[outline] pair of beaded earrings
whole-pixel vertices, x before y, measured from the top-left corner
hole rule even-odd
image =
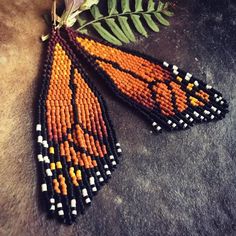
[[[86,206],[90,205],[92,199],[104,183],[106,183],[119,162],[119,157],[122,151],[107,111],[106,105],[101,95],[91,82],[93,80],[102,78],[117,97],[141,113],[152,125],[156,132],[186,129],[199,122],[215,121],[224,117],[227,112],[227,102],[222,98],[222,94],[200,80],[172,65],[124,48],[114,46],[109,44],[75,32],[68,28],[63,27],[59,29],[53,28],[49,39],[41,90],[38,103],[36,132],[38,147],[37,153],[41,175],[41,187],[49,214],[57,217],[63,222],[70,224],[74,221],[79,213],[84,213]],[[96,73],[96,78],[90,78],[86,73],[80,62],[87,63]]]

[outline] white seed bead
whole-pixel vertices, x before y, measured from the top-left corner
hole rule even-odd
[[[119,147],[121,146],[120,143],[116,143],[116,146]]]
[[[71,202],[71,207],[76,208],[76,199],[72,199]]]
[[[108,165],[106,163],[104,166],[104,169],[108,169]]]
[[[195,121],[194,120],[192,117],[188,120],[191,122]]]
[[[50,209],[51,211],[55,211],[55,205],[51,205]]]
[[[211,89],[213,87],[210,85],[206,85],[206,89]]]
[[[218,115],[222,113],[221,112],[219,109],[217,112]]]
[[[211,113],[207,110],[204,110],[204,114],[209,115]]]
[[[163,64],[166,68],[167,67],[170,65],[165,61],[164,60]]]
[[[55,203],[55,199],[53,198],[51,198],[50,201],[50,203],[54,204]]]
[[[194,110],[194,115],[197,117],[199,117],[199,113],[195,111]]]
[[[190,76],[189,78],[186,74],[185,79],[186,81],[190,81]]]
[[[198,81],[194,81],[194,84],[197,88],[199,85]]]
[[[57,208],[62,208],[62,203],[58,203],[57,206]]]
[[[104,182],[104,178],[102,177],[100,177],[99,180],[99,182]]]
[[[86,204],[92,203],[91,202],[90,198],[86,198],[85,200]]]
[[[45,183],[41,185],[41,188],[42,192],[48,191],[47,190],[47,184]]]
[[[97,192],[97,188],[95,187],[93,187],[92,190],[93,192]]]
[[[186,76],[190,78],[192,77],[192,74],[191,73],[187,73]]]
[[[174,122],[172,125],[173,129],[174,128],[177,126]]]
[[[50,163],[49,157],[48,156],[44,156],[44,159],[45,163]]]
[[[152,124],[153,127],[157,126],[157,124],[158,123],[154,122]]]
[[[220,104],[223,105],[224,103],[224,101],[221,101]]]
[[[186,122],[183,127],[186,128],[188,128],[186,127],[188,126]]]
[[[180,73],[176,70],[173,70],[173,72],[176,76],[177,75]]]
[[[47,148],[49,147],[48,144],[47,140],[43,140],[43,142],[42,142],[44,147]]]
[[[88,196],[88,194],[87,189],[83,188],[85,189],[82,189],[82,196],[84,197]]]
[[[215,118],[214,114],[213,116],[212,114],[210,118],[213,120]]]
[[[43,141],[43,137],[41,135],[39,136],[38,137],[37,142],[40,143],[44,142]]]
[[[77,210],[72,210],[72,214],[75,215],[77,215]]]
[[[112,165],[115,166],[117,165],[116,161],[112,161]]]
[[[202,120],[205,118],[202,116],[199,118]]]
[[[178,70],[178,67],[175,65],[173,65],[172,69],[173,67],[173,70]]]
[[[110,160],[114,160],[114,156],[112,154],[110,157]]]
[[[211,108],[215,113],[217,110],[217,108],[213,106]]]
[[[190,117],[189,114],[186,114],[186,118],[189,118]]]
[[[122,151],[121,147],[120,149],[119,147],[117,150],[118,153],[121,153]]]
[[[100,176],[101,175],[100,171],[97,171],[96,174],[96,176]]]
[[[111,175],[111,171],[109,170],[107,170],[106,173],[106,175]]]
[[[42,129],[42,128],[41,124],[37,124],[36,127],[36,131],[41,131]]]
[[[167,123],[169,124],[172,124],[172,121],[170,120],[169,119]]]
[[[94,177],[90,177],[89,180],[90,185],[94,185],[95,184],[95,180]]]
[[[59,216],[63,216],[64,215],[64,211],[63,210],[59,210],[58,212]]]
[[[46,169],[46,172],[47,176],[52,176],[53,175],[51,169]]]
[[[182,124],[184,122],[181,118],[181,120],[179,120],[179,123]]]
[[[157,128],[157,131],[161,131],[159,130],[163,129],[159,126],[157,126],[156,130]]]
[[[217,98],[219,96],[216,94],[214,94],[214,97]]]
[[[39,154],[37,155],[38,159],[39,162],[43,162],[44,160],[43,156],[41,155],[43,154]]]

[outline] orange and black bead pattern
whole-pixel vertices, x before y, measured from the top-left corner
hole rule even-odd
[[[118,163],[118,157],[122,152],[107,112],[106,106],[101,96],[91,83],[80,65],[73,52],[69,47],[61,36],[58,30],[53,30],[48,45],[46,62],[44,68],[44,73],[42,79],[42,85],[37,112],[37,123],[36,127],[38,148],[38,158],[41,177],[41,189],[45,197],[47,205],[50,215],[55,215],[62,221],[70,224],[75,220],[79,212],[83,213],[86,205],[90,205],[91,201],[93,197],[101,187],[110,177],[112,172]]]
[[[68,38],[73,46],[74,52],[94,68],[105,80],[112,89],[115,94],[125,102],[134,107],[147,117],[156,131],[160,132],[163,128],[167,130],[172,130],[185,129],[193,125],[194,123],[222,119],[228,111],[228,107],[227,102],[223,99],[222,94],[200,80],[197,79],[190,74],[180,70],[177,66],[168,64],[167,62],[162,62],[142,54],[119,47],[114,46],[77,33],[69,29],[65,29]]]

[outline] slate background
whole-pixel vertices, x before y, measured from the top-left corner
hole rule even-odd
[[[121,103],[111,94],[103,84],[99,85],[104,94],[124,153],[121,163],[110,182],[101,190],[84,216],[79,218],[77,223],[71,226],[60,225],[55,220],[48,220],[40,204],[38,188],[33,134],[34,118],[34,102],[43,59],[43,45],[37,38],[46,31],[46,27],[40,15],[48,9],[51,1],[35,2],[20,0],[9,5],[8,1],[0,0],[0,15],[3,20],[0,25],[0,59],[1,69],[0,90],[1,94],[0,133],[0,210],[0,235],[26,236],[31,235],[78,235],[82,236],[97,235],[105,236],[174,235],[236,235],[236,167],[234,158],[236,151],[235,135],[236,127],[236,87],[235,83],[236,55],[236,4],[234,0],[210,1],[179,1],[176,8],[176,14],[171,20],[171,27],[162,29],[160,33],[152,33],[148,39],[138,37],[137,43],[127,46],[179,66],[211,84],[222,92],[230,104],[230,112],[225,119],[216,123],[202,124],[184,132],[166,133],[156,136],[151,131],[151,127],[137,113]]]

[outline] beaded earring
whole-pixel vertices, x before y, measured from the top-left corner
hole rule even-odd
[[[137,52],[120,47],[116,47],[88,36],[77,33],[70,29],[65,29],[67,36],[70,41],[70,45],[73,45],[73,49],[77,56],[86,61],[105,80],[115,94],[123,101],[127,103],[136,109],[146,117],[156,131],[160,132],[164,129],[169,131],[189,128],[195,123],[222,119],[228,111],[228,104],[222,97],[221,93],[217,91],[209,85],[178,68],[176,65],[171,65],[166,62],[162,62],[150,57]]]
[[[50,216],[57,216],[62,222],[70,224],[74,221],[79,213],[84,213],[86,206],[90,205],[91,201],[103,184],[107,182],[119,162],[119,157],[122,151],[109,117],[105,102],[84,70],[80,62],[84,61],[93,68],[96,73],[105,81],[117,97],[137,110],[146,117],[156,131],[160,132],[164,129],[168,131],[186,129],[195,123],[222,119],[228,111],[228,103],[222,98],[222,94],[203,82],[173,65],[155,59],[134,51],[112,45],[75,32],[71,29],[60,26],[56,28],[55,19],[55,0],[54,3],[54,27],[49,38],[41,90],[38,101],[36,130],[37,134],[37,154],[41,176],[40,181],[47,208]]]
[[[47,206],[51,216],[56,215],[64,222],[69,224],[76,219],[79,210],[83,214],[86,205],[90,205],[91,201],[93,197],[104,183],[108,181],[114,169],[118,163],[118,157],[121,152],[120,144],[117,142],[115,133],[108,115],[105,103],[98,91],[94,88],[85,72],[81,66],[73,51],[68,47],[68,43],[61,37],[59,29],[53,29],[48,44],[47,55],[42,82],[42,86],[38,104],[36,129],[37,133],[38,155],[37,155],[41,172],[41,189],[45,197]]]

